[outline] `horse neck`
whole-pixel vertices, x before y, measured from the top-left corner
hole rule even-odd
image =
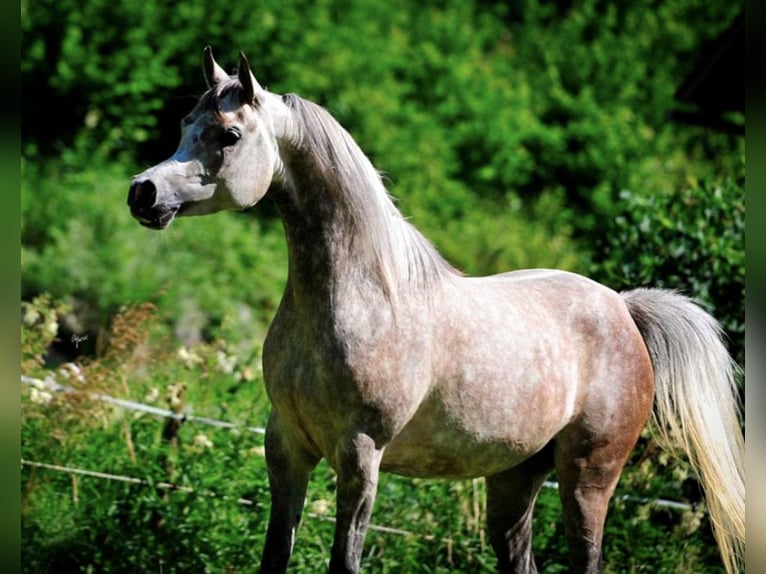
[[[404,220],[388,196],[378,173],[350,136],[327,112],[315,105],[296,98],[288,104],[293,111],[292,139],[281,142],[280,148],[284,171],[283,183],[274,194],[285,224],[290,259],[289,281],[293,289],[316,296],[351,281],[371,287],[389,301],[395,301],[401,289],[430,286],[449,268],[423,236]]]

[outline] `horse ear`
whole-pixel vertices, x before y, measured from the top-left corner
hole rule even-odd
[[[239,55],[239,62],[237,75],[243,90],[243,95],[246,103],[253,104],[257,103],[260,96],[260,93],[264,91],[253,75],[248,61],[244,53],[240,52]]]
[[[228,74],[217,64],[213,56],[212,50],[210,46],[206,46],[204,49],[203,64],[203,71],[207,87],[209,88],[229,78]]]

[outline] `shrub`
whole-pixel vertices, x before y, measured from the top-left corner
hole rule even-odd
[[[573,9],[562,3],[434,2],[345,3],[267,0],[254,11],[249,4],[207,5],[95,0],[84,6],[70,0],[24,3],[22,17],[23,148],[28,158],[73,153],[84,160],[93,154],[109,158],[122,154],[133,160],[154,162],[168,155],[177,142],[178,122],[203,88],[200,71],[201,48],[210,43],[227,69],[240,49],[250,53],[258,76],[275,91],[295,91],[329,108],[359,141],[380,167],[391,175],[401,198],[420,197],[435,212],[471,197],[498,201],[496,208],[503,209],[509,193],[530,202],[547,193],[564,194],[565,201],[557,217],[577,235],[597,236],[601,220],[611,216],[620,191],[648,178],[667,188],[676,187],[691,173],[714,170],[718,176],[731,170],[731,151],[741,149],[741,142],[723,137],[712,138],[724,153],[712,155],[698,148],[699,132],[670,124],[664,118],[681,77],[691,69],[702,42],[724,28],[740,8],[694,0],[644,1],[618,5],[590,0]],[[683,150],[683,162],[666,161],[678,149]]]
[[[675,289],[700,300],[723,324],[731,338],[731,351],[740,364],[744,364],[745,275],[745,204],[744,177],[698,183],[678,192],[653,195],[640,195],[627,191],[623,192],[621,213],[605,231],[597,257],[596,273],[608,284],[625,289],[641,286],[654,286]]]

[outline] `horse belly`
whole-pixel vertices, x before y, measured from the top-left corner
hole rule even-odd
[[[459,436],[441,432],[435,436],[424,438],[417,436],[401,435],[387,446],[381,466],[383,471],[410,477],[453,478],[471,478],[491,475],[515,466],[533,454],[499,442],[485,443],[466,436]]]
[[[381,470],[407,476],[422,477],[467,478],[491,475],[516,466],[542,449],[567,423],[570,413],[564,393],[558,394],[559,401],[528,401],[525,393],[520,392],[518,397],[488,394],[481,398],[466,392],[457,400],[437,394],[426,401],[408,423],[385,449]]]

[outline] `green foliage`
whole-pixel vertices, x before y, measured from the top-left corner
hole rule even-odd
[[[534,158],[534,174],[521,187],[531,194],[562,186],[576,215],[576,228],[590,239],[599,236],[604,219],[613,217],[621,189],[678,188],[691,175],[722,176],[736,168],[739,154],[697,155],[693,152],[701,140],[716,141],[734,151],[744,142],[691,130],[684,130],[666,120],[666,113],[674,107],[673,94],[694,64],[701,42],[719,32],[739,10],[738,6],[692,0],[679,2],[647,0],[620,4],[589,0],[571,9],[559,9],[557,3],[519,2],[509,17],[519,40],[519,56],[526,68],[538,72],[528,76],[531,91],[536,95],[534,112],[544,127],[524,142]],[[680,151],[685,161],[668,161]]]
[[[165,103],[163,91],[180,83],[179,71],[166,63],[178,46],[175,42],[163,42],[162,27],[181,23],[178,18],[169,19],[156,3],[112,2],[98,0],[84,4],[65,0],[61,2],[22,2],[22,34],[24,46],[21,69],[25,89],[23,134],[27,153],[60,151],[76,141],[85,151],[105,153],[134,148],[136,143],[147,139],[156,123],[154,116]]]
[[[503,36],[500,22],[466,3],[447,11],[435,6],[352,4],[340,11],[334,3],[266,2],[256,12],[241,4],[217,8],[148,2],[140,7],[96,1],[81,9],[67,2],[48,6],[45,0],[25,6],[23,32],[26,38],[21,75],[30,95],[24,99],[26,124],[22,192],[22,288],[25,298],[42,291],[73,299],[81,325],[88,331],[101,330],[117,307],[127,301],[157,301],[165,314],[198,330],[219,324],[226,315],[249,307],[262,327],[274,311],[286,267],[282,235],[274,221],[225,215],[179,222],[161,236],[137,228],[123,205],[131,167],[107,167],[105,159],[138,149],[146,138],[162,140],[163,155],[177,142],[177,124],[203,86],[200,70],[201,46],[212,43],[221,62],[232,61],[236,49],[247,49],[261,79],[276,91],[297,91],[328,106],[388,175],[390,187],[404,210],[455,265],[472,273],[489,273],[530,266],[582,268],[582,255],[569,238],[573,227],[559,216],[567,210],[555,193],[542,199],[539,207],[521,202],[507,179],[499,189],[470,190],[481,179],[461,173],[495,169],[478,166],[482,133],[490,129],[504,162],[526,157],[502,137],[517,131],[514,125],[536,123],[532,115],[513,111],[529,109],[530,93],[522,86],[513,89],[508,81],[507,47],[497,46],[495,38]],[[38,98],[72,104],[54,109],[79,125],[55,122],[34,112],[44,104]],[[124,26],[140,14],[142,20],[126,38]],[[46,154],[61,149],[61,157],[51,162]],[[313,23],[308,31],[297,13]],[[503,110],[504,118],[496,118],[493,110]],[[474,70],[476,61],[487,62]]]
[[[681,77],[691,68],[701,42],[724,28],[740,7],[692,0],[642,1],[619,6],[590,0],[569,11],[553,3],[518,2],[509,8],[500,3],[320,2],[267,0],[254,10],[248,4],[219,5],[95,0],[84,6],[68,1],[43,0],[23,5],[24,153],[76,150],[106,157],[138,150],[155,159],[171,151],[177,137],[177,123],[203,88],[199,71],[202,46],[212,44],[222,62],[232,62],[239,48],[249,53],[261,80],[275,91],[295,91],[330,108],[392,180],[397,196],[423,203],[435,218],[460,216],[466,195],[499,200],[497,207],[504,209],[507,194],[517,194],[529,202],[544,194],[563,191],[567,206],[557,216],[579,235],[591,235],[603,216],[611,216],[618,192],[650,177],[669,189],[700,169],[719,175],[732,167],[725,152],[712,161],[695,148],[702,138],[724,149],[742,148],[740,141],[680,128],[664,120]],[[666,161],[669,148],[685,152],[684,163]],[[56,121],[38,110],[52,110]],[[426,227],[440,228],[441,223],[428,221]]]
[[[39,170],[33,165],[25,165],[22,186],[22,291],[26,294],[47,292],[57,298],[70,300],[82,330],[96,332],[103,329],[120,306],[131,301],[153,301],[159,304],[166,318],[174,320],[179,337],[193,341],[219,327],[225,320],[236,321],[241,329],[237,339],[262,338],[266,324],[276,310],[286,275],[286,250],[280,225],[274,221],[261,222],[245,214],[225,214],[215,217],[178,222],[163,234],[140,228],[130,215],[125,203],[129,178],[122,168],[106,167],[99,171],[76,171],[70,167],[58,164]]]
[[[59,328],[59,316],[68,311],[68,306],[61,303],[54,305],[49,294],[43,294],[30,301],[23,301],[21,315],[22,319],[21,338],[21,344],[22,354],[21,359],[22,369],[33,369],[44,366],[44,358],[47,350],[56,338]]]
[[[219,334],[223,322],[236,323],[237,329],[229,331],[233,344],[249,341],[250,346],[261,339],[278,305],[287,272],[286,247],[280,222],[254,215],[269,209],[261,204],[246,214],[221,213],[211,217],[180,219],[162,233],[138,227],[125,205],[129,177],[125,168],[107,166],[95,171],[80,171],[60,161],[41,168],[27,161],[22,168],[22,293],[28,298],[43,292],[68,301],[73,310],[67,328],[97,337],[120,306],[128,302],[154,301],[181,340],[193,341]],[[468,272],[477,273],[533,266],[574,268],[581,262],[575,248],[567,242],[568,228],[558,229],[552,215],[559,204],[552,196],[535,210],[535,220],[529,220],[519,201],[509,202],[504,215],[498,216],[492,204],[477,202],[467,210],[471,197],[464,198],[463,217],[447,219],[440,229],[426,230],[440,245],[446,257]],[[412,208],[414,222],[422,228],[421,222],[435,225],[434,214],[415,204]]]
[[[604,238],[598,255],[599,263],[596,270],[606,283],[624,289],[639,286],[655,286],[675,289],[698,298],[724,325],[732,340],[732,352],[740,362],[744,363],[745,233],[745,202],[744,177],[714,182],[704,182],[675,192],[655,195],[643,195],[625,191],[621,197],[622,203],[619,216],[605,229]]]

